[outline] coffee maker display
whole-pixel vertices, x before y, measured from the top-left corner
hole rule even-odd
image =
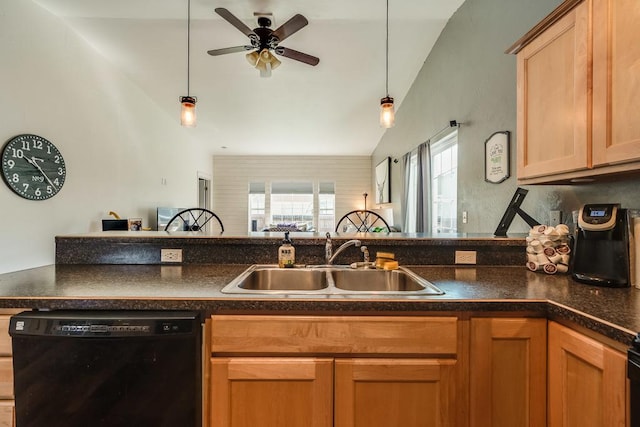
[[[582,283],[611,287],[624,287],[629,286],[629,234],[626,209],[621,209],[619,204],[587,204],[580,209],[577,223],[575,245],[573,253],[571,270],[573,279]]]

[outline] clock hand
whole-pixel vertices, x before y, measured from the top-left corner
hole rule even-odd
[[[55,188],[56,188],[56,186],[37,163],[36,160],[44,161],[42,159],[38,159],[34,156],[32,156],[31,159],[26,158],[29,163],[30,163],[39,170],[39,171],[43,176],[49,183],[49,184]]]

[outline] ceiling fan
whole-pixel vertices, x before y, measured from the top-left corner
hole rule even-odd
[[[214,56],[245,51],[252,51],[245,56],[251,65],[260,70],[261,77],[269,77],[272,70],[279,66],[280,62],[272,53],[314,66],[319,63],[319,58],[279,45],[284,40],[301,29],[308,24],[307,19],[298,13],[275,30],[270,29],[271,21],[266,15],[258,17],[259,28],[251,29],[225,8],[216,8],[215,12],[248,37],[251,44],[219,49],[209,50],[208,54]]]

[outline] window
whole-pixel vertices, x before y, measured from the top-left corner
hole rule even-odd
[[[302,230],[333,231],[335,224],[335,184],[331,182],[274,182],[270,184],[263,182],[254,182],[249,184],[249,231],[260,231],[275,227],[294,226]]]
[[[416,232],[417,222],[417,203],[418,191],[417,178],[418,174],[417,165],[417,160],[418,156],[417,151],[413,151],[410,155],[408,166],[409,170],[408,185],[406,207],[407,211],[405,217],[406,224],[405,225],[405,232]]]
[[[445,137],[431,144],[431,184],[432,206],[431,219],[432,217],[432,233],[455,233],[457,230],[457,176],[458,158],[457,131],[455,131]]]
[[[271,224],[284,224],[305,223],[307,228],[313,227],[313,202],[314,196],[312,182],[278,182],[272,183],[271,190]]]
[[[453,233],[457,232],[457,130],[440,139],[422,144],[412,151],[403,156],[404,174],[404,187],[402,205],[404,217],[404,232],[410,232]]]
[[[322,232],[333,232],[335,225],[335,186],[333,182],[320,182],[319,185],[318,204],[319,210],[318,212],[317,231]]]
[[[266,211],[265,184],[264,182],[253,182],[249,184],[249,217],[250,231],[261,231],[265,226]]]

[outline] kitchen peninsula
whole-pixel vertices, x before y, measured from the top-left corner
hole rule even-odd
[[[129,232],[60,236],[56,239],[58,264],[0,275],[0,306],[9,309],[163,310],[198,310],[207,321],[206,334],[211,362],[205,386],[211,427],[232,416],[224,400],[233,381],[241,381],[250,391],[259,386],[254,380],[234,377],[234,373],[249,371],[258,376],[274,375],[285,388],[287,378],[297,385],[303,376],[313,391],[313,401],[332,405],[330,389],[339,394],[351,389],[362,369],[375,377],[381,368],[392,375],[382,381],[392,388],[404,383],[404,368],[412,376],[431,371],[415,381],[434,384],[441,397],[437,411],[444,425],[468,425],[471,418],[511,417],[515,414],[483,414],[484,399],[497,400],[525,386],[532,400],[517,402],[517,407],[527,406],[529,414],[545,417],[546,369],[556,369],[552,363],[546,366],[546,354],[576,335],[591,348],[606,349],[616,355],[614,366],[624,366],[622,355],[640,326],[640,293],[634,288],[599,288],[576,283],[567,276],[535,273],[524,268],[524,237],[500,239],[470,235],[457,239],[400,236],[333,236],[334,246],[355,237],[370,247],[372,256],[379,250],[395,252],[400,263],[446,292],[442,296],[372,295],[243,295],[222,293],[221,289],[253,263],[274,263],[281,236],[215,237],[186,233],[175,235]],[[324,257],[324,239],[320,236],[293,236],[300,263],[316,263]],[[496,368],[503,365],[510,375],[520,371],[523,362],[532,368],[526,380],[519,377],[493,394],[480,392],[503,375]],[[454,250],[477,250],[478,265],[472,266],[453,265]],[[351,411],[363,412],[362,403],[336,398],[336,414],[349,419]],[[181,248],[183,263],[159,263],[159,248]],[[360,259],[361,252],[349,247],[337,263],[349,263]],[[322,425],[350,425],[331,420]],[[249,390],[243,399],[256,398]],[[401,388],[400,395],[414,394]]]

